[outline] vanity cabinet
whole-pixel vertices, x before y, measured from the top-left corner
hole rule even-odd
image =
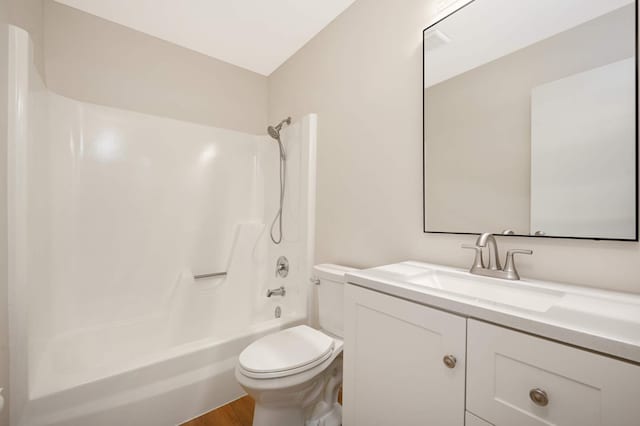
[[[442,426],[463,426],[465,413],[465,363],[466,319],[461,317],[348,284],[345,288],[345,331],[343,393],[343,425],[348,426],[387,426],[392,425],[415,426],[435,425]]]
[[[633,364],[493,325],[469,319],[467,339],[467,410],[498,426],[518,425],[523,426],[563,425],[596,426],[640,426],[640,367]]]
[[[433,308],[353,285],[345,287],[344,404],[343,422],[345,426],[403,425],[466,426],[537,426],[542,425],[575,426],[640,426],[640,366],[617,359]]]

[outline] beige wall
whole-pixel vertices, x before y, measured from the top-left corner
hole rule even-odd
[[[44,74],[44,55],[43,0],[8,0],[9,19],[9,23],[22,28],[29,32],[34,46],[34,59],[36,66],[42,75]]]
[[[265,134],[267,123],[267,78],[263,76],[110,22],[50,0],[44,0],[44,42],[45,76],[48,87],[57,93],[83,101],[256,134]]]
[[[518,234],[530,234],[531,136],[531,92],[534,87],[633,56],[635,47],[633,40],[635,28],[633,17],[634,5],[630,5],[508,55],[426,89],[425,106],[426,151],[425,156],[426,206],[426,227],[433,231],[478,232],[483,230],[498,233],[511,228]]]
[[[263,76],[186,49],[49,0],[8,0],[9,22],[29,31],[33,41],[36,65],[50,88],[60,94],[80,100],[151,114],[252,133],[264,133],[267,122],[267,78]]]
[[[422,54],[422,31],[432,17],[435,0],[359,0],[273,74],[269,80],[269,116],[272,121],[289,114],[298,117],[309,112],[319,113],[317,229],[316,260],[364,267],[412,259],[465,267],[471,264],[473,253],[460,249],[460,244],[474,242],[472,236],[422,234]],[[519,259],[519,269],[524,276],[569,282],[640,293],[640,244],[631,243],[498,237],[502,251],[511,248],[532,248],[535,255]]]
[[[8,94],[8,33],[7,29],[8,17],[8,7],[7,0],[0,0],[0,99],[5,101],[0,103],[0,225],[0,388],[5,388],[3,395],[7,397],[9,382],[9,362],[7,297],[8,293],[7,246],[7,124],[8,104],[7,100]],[[0,414],[0,426],[8,426],[9,412],[7,406]]]

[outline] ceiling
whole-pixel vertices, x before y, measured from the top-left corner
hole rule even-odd
[[[58,2],[164,40],[264,75],[269,75],[356,0],[109,0],[55,0]]]
[[[633,4],[633,0],[505,0],[457,1],[456,5],[470,4],[432,27],[440,31],[448,40],[444,43],[437,39],[432,39],[431,43],[436,43],[433,49],[425,53],[425,87],[429,87],[481,65],[489,62],[622,7]],[[429,36],[431,30],[426,30],[425,36]]]

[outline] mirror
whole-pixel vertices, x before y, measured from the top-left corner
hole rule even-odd
[[[510,235],[623,240],[637,241],[637,4],[629,0],[466,0],[464,5],[424,30],[424,232],[477,234],[483,232]]]

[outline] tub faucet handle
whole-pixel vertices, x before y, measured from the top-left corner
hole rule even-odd
[[[289,270],[289,264],[288,260],[285,256],[281,256],[277,261],[275,275],[276,277],[280,277],[284,278],[287,277]]]

